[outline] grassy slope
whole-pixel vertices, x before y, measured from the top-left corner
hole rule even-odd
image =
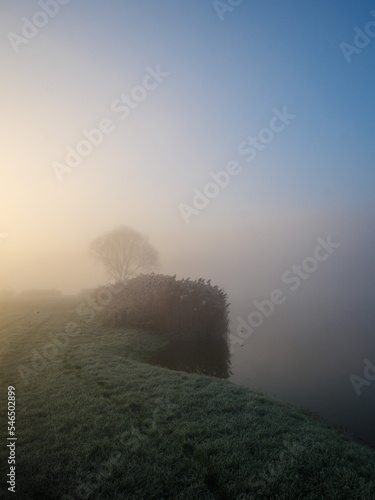
[[[70,301],[40,305],[29,303],[6,306],[2,304],[0,333],[1,407],[0,497],[4,488],[7,469],[4,427],[6,386],[15,385],[17,397],[17,433],[16,495],[9,493],[9,498],[32,499],[84,498],[105,499],[308,499],[375,499],[375,451],[350,441],[341,434],[300,411],[224,381],[150,366],[142,362],[145,355],[163,345],[164,341],[147,334],[129,330],[104,329],[90,323],[33,377],[25,385],[17,370],[19,364],[30,367],[31,349],[42,350],[52,334],[62,331],[68,320],[83,324]]]

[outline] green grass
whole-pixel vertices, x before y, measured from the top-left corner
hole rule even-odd
[[[306,413],[225,381],[173,371],[146,364],[144,358],[166,344],[164,340],[140,331],[99,327],[93,323],[85,324],[75,311],[76,302],[61,299],[42,304],[30,302],[1,303],[0,351],[1,471],[0,497],[23,499],[187,499],[371,499],[375,499],[375,450],[354,442],[334,429],[319,422]],[[19,365],[31,367],[30,355],[35,348],[40,354],[52,335],[64,330],[68,321],[78,322],[82,331],[59,350],[59,354],[24,381],[18,370]],[[6,389],[8,385],[16,386],[16,410],[16,494],[6,492],[7,455],[6,444]]]

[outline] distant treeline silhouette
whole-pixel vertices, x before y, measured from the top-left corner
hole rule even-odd
[[[53,289],[33,289],[29,290],[26,290],[19,293],[17,297],[22,298],[38,298],[59,297],[62,295],[62,291]]]

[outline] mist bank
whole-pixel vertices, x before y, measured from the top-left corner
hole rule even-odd
[[[169,228],[159,225],[133,227],[149,237],[150,242],[159,253],[162,266],[159,272],[172,275],[176,274],[178,278],[208,279],[226,290],[233,309],[249,307],[254,299],[261,300],[267,298],[274,288],[284,288],[282,276],[293,267],[301,265],[305,259],[313,256],[318,237],[326,241],[328,237],[339,246],[326,262],[319,262],[317,269],[310,273],[307,280],[302,279],[294,300],[306,301],[318,297],[344,297],[359,300],[373,295],[374,270],[373,259],[375,244],[375,208],[328,210],[324,211],[281,209],[274,207],[260,207],[256,209],[225,213],[219,218],[211,218],[211,211],[194,225]],[[61,290],[65,293],[78,293],[81,289],[95,287],[107,282],[108,278],[100,265],[89,258],[88,247],[92,239],[103,233],[103,221],[98,222],[97,229],[91,220],[86,229],[76,227],[73,220],[71,226],[60,233],[60,241],[39,233],[36,242],[31,237],[28,245],[24,238],[21,227],[2,244],[0,275],[1,288],[13,289],[17,294],[23,290],[39,288]],[[117,224],[108,221],[106,226],[109,231]],[[131,220],[125,222],[132,226]]]

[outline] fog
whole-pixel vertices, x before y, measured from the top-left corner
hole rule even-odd
[[[87,206],[84,211],[71,214],[57,213],[60,224],[55,226],[54,219],[30,220],[17,223],[2,242],[0,277],[3,289],[13,289],[16,293],[29,289],[57,289],[66,294],[75,294],[86,288],[92,288],[108,282],[103,267],[89,256],[88,247],[93,239],[121,224],[130,226],[144,234],[159,253],[161,264],[160,272],[182,278],[209,279],[227,292],[230,305],[230,334],[236,336],[231,359],[232,381],[317,413],[327,421],[342,426],[371,444],[375,444],[373,425],[375,385],[362,386],[358,396],[350,379],[352,375],[363,376],[365,359],[375,363],[375,342],[373,330],[375,320],[374,293],[375,269],[373,258],[375,247],[374,225],[375,211],[372,207],[322,210],[282,210],[271,207],[259,207],[253,212],[249,210],[216,214],[213,206],[189,225],[175,224],[174,230],[165,226],[160,213],[160,223],[138,225],[139,215],[113,218],[103,210],[100,221],[86,215],[91,211]],[[319,239],[339,246],[305,279],[301,279],[296,291],[281,277],[295,265],[301,265],[306,258],[313,257]],[[274,289],[282,290],[286,298],[250,335],[239,338],[239,318],[247,322],[249,314],[258,310],[252,301],[269,300]]]
[[[355,23],[363,26],[370,20],[368,9],[354,4],[344,12],[340,3],[317,3],[314,9],[298,4],[238,2],[221,20],[210,3],[148,2],[147,10],[134,3],[113,2],[110,8],[95,0],[90,5],[73,1],[32,38],[15,49],[4,35],[0,50],[3,63],[0,126],[3,146],[1,151],[0,290],[56,289],[71,295],[109,282],[103,267],[89,256],[90,241],[120,226],[130,226],[147,237],[160,256],[160,272],[182,278],[209,279],[227,292],[230,305],[230,334],[237,336],[232,357],[232,380],[313,410],[375,442],[368,423],[374,415],[373,397],[375,385],[365,386],[357,397],[349,376],[363,374],[364,358],[375,363],[374,335],[375,227],[373,148],[373,45],[354,55],[350,65],[340,50],[340,40],[351,40]],[[180,205],[193,206],[195,189],[204,192],[214,173],[224,172],[230,162],[237,162],[240,171],[185,220]],[[256,307],[253,302],[269,300],[274,289],[281,290],[285,298],[250,336],[240,336],[239,317],[245,322]],[[25,1],[8,3],[1,16],[2,33],[21,32],[23,15],[31,18],[35,8]],[[114,126],[79,160],[73,160],[84,137],[97,134],[104,119]],[[283,276],[305,261],[313,266],[294,291]],[[337,244],[325,260],[311,262],[321,241]],[[254,160],[241,154],[258,135],[266,139],[251,152]],[[276,134],[267,127],[280,115]],[[135,99],[131,106],[123,108],[129,94]]]
[[[309,298],[318,297],[370,299],[373,287],[374,267],[372,260],[374,245],[374,214],[372,209],[363,209],[322,212],[291,212],[265,209],[254,214],[247,213],[237,218],[223,217],[222,221],[215,220],[208,228],[204,224],[178,227],[173,231],[156,224],[145,229],[137,226],[130,218],[124,217],[121,225],[128,225],[144,234],[159,253],[161,264],[160,272],[185,277],[210,279],[226,290],[234,307],[239,308],[250,304],[252,297],[261,299],[269,295],[273,288],[280,288],[282,274],[294,264],[299,265],[307,257],[312,256],[319,237],[326,240],[329,234],[333,242],[340,246],[326,262],[322,262],[303,284],[294,299],[307,302]],[[1,248],[1,282],[4,288],[11,288],[17,292],[29,288],[59,288],[65,293],[77,293],[83,288],[97,286],[108,281],[103,267],[89,256],[89,244],[95,238],[114,228],[120,222],[119,218],[113,223],[110,218],[95,229],[95,220],[76,213],[74,219],[67,220],[64,232],[58,227],[44,226],[45,234],[38,227],[38,220],[25,227],[19,226],[3,240]],[[86,219],[85,226],[81,225],[80,219]]]
[[[202,225],[174,232],[153,225],[146,234],[161,256],[161,272],[183,278],[205,278],[225,289],[230,303],[230,330],[237,338],[232,347],[232,381],[320,414],[327,421],[342,426],[359,437],[375,445],[375,436],[372,425],[374,413],[374,386],[362,386],[358,396],[350,379],[351,375],[363,376],[364,360],[375,361],[375,343],[373,327],[375,321],[374,292],[375,270],[373,259],[375,247],[374,227],[375,211],[369,208],[337,211],[296,213],[267,210],[262,213],[246,213],[208,229]],[[16,247],[23,239],[11,233],[2,244],[1,281],[8,287],[17,291],[34,288],[59,289],[68,294],[109,282],[101,266],[88,256],[88,243],[103,231],[103,223],[95,232],[95,224],[91,221],[89,232],[71,223],[71,238],[67,232],[61,245],[48,239],[35,241],[31,233],[29,246]],[[319,238],[326,242],[329,234],[333,243],[340,246],[305,279],[301,279],[299,288],[295,291],[281,279],[284,273],[313,255]],[[252,336],[238,339],[239,317],[246,321],[250,312],[258,310],[252,302],[269,299],[273,289],[281,289],[287,298],[283,304],[276,305],[272,315],[265,317],[262,325],[254,329]],[[107,230],[114,227],[108,219]],[[26,228],[21,234],[28,234]]]

